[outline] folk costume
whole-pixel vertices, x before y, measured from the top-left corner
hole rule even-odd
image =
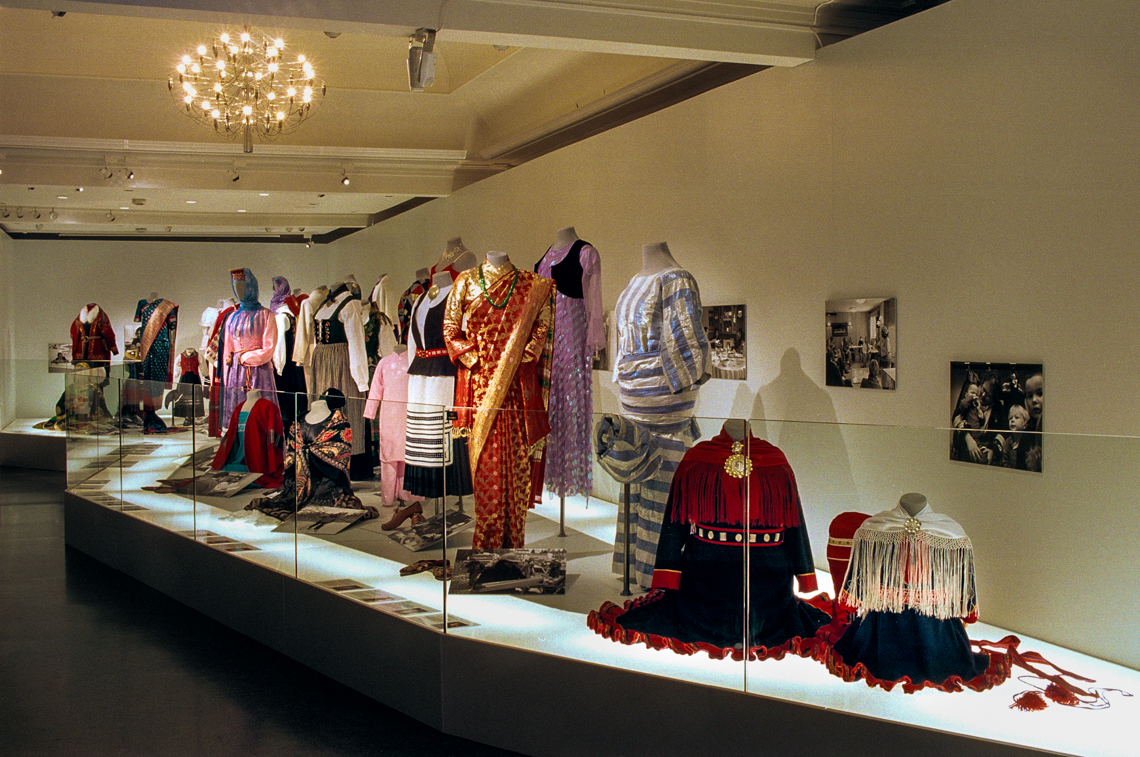
[[[72,345],[72,363],[84,362],[93,368],[108,368],[112,355],[119,354],[115,333],[108,316],[96,303],[90,303],[82,309],[71,325],[70,330]]]
[[[637,581],[643,588],[651,586],[657,547],[673,475],[685,453],[698,434],[692,416],[700,385],[709,377],[705,367],[711,354],[702,325],[702,308],[698,284],[689,272],[677,266],[656,273],[635,275],[619,297],[615,311],[618,335],[615,374],[622,414],[649,432],[648,442],[660,450],[661,465],[653,477],[631,487],[631,549]],[[619,514],[612,567],[615,574],[624,572],[624,518]]]
[[[236,408],[229,422],[226,433],[212,462],[213,470],[232,470],[264,473],[254,483],[263,488],[277,488],[283,484],[284,462],[282,446],[284,438],[281,414],[278,406],[263,396],[247,410],[244,403]]]
[[[363,505],[353,493],[348,475],[352,446],[352,433],[351,426],[344,414],[338,408],[320,423],[310,423],[302,417],[296,421],[294,433],[289,435],[284,462],[284,483],[280,489],[267,497],[253,499],[244,509],[258,510],[281,520],[303,508],[313,506],[363,510],[365,519],[378,517],[379,513],[375,508]]]
[[[591,363],[594,352],[605,346],[601,290],[600,259],[596,248],[580,239],[560,249],[549,248],[534,269],[537,273],[556,282],[554,335],[549,412],[551,431],[548,443],[545,476],[546,487],[556,495],[588,495],[592,493],[591,479],[592,467],[591,452],[592,376]]]
[[[229,318],[237,309],[236,301],[218,302],[227,305],[219,309],[204,350],[205,359],[209,365],[210,383],[208,398],[208,436],[213,437],[221,437],[222,431],[221,405],[225,371],[222,357],[226,325]]]
[[[1004,657],[992,657],[972,647],[964,626],[978,618],[972,543],[960,525],[950,518],[935,512],[927,505],[913,517],[900,505],[865,520],[854,534],[849,564],[839,600],[840,607],[849,607],[858,614],[845,629],[835,628],[828,633],[830,642],[819,655],[833,673],[850,681],[859,680],[888,689],[899,683],[909,692],[928,687],[955,692],[965,687],[981,691],[1003,682],[1009,673]]]
[[[187,426],[192,425],[197,419],[205,417],[204,398],[200,373],[200,355],[194,348],[188,348],[179,355],[180,378],[176,388],[168,394],[164,400],[164,406],[172,406],[172,418],[182,418]]]
[[[135,321],[143,324],[140,339],[140,362],[138,368],[138,377],[142,382],[140,393],[144,410],[143,433],[164,433],[167,425],[157,416],[156,409],[167,384],[173,380],[174,355],[178,317],[178,305],[168,300],[159,298],[152,301],[140,300],[136,313]]]
[[[386,506],[392,505],[398,500],[410,502],[421,498],[404,489],[405,463],[405,442],[409,377],[407,352],[393,352],[380,360],[374,374],[365,409],[365,416],[373,421],[380,434],[378,448],[381,471],[381,501]]]
[[[542,484],[535,481],[533,451],[550,431],[546,410],[552,342],[551,328],[554,315],[554,282],[506,262],[496,265],[488,262],[459,274],[448,297],[443,329],[450,358],[459,366],[455,402],[461,428],[467,429],[471,467],[476,481],[474,549],[523,547],[527,509],[533,506],[533,494]]]
[[[447,419],[447,411],[455,404],[457,368],[449,356],[444,334],[444,320],[452,284],[439,287],[431,287],[414,303],[410,318],[407,378],[407,403],[405,407],[404,489],[417,497],[436,498],[448,495],[470,495],[473,491],[468,439],[454,432],[453,423]]]
[[[307,386],[312,387],[336,388],[345,395],[346,404],[342,413],[351,425],[352,459],[350,463],[350,476],[355,480],[372,479],[372,466],[366,451],[366,432],[363,414],[369,376],[362,317],[362,303],[358,296],[354,296],[350,282],[342,282],[330,290],[328,297],[315,313],[313,325],[313,343],[311,349],[311,370],[307,375]]]
[[[273,276],[274,291],[269,308],[276,320],[278,339],[272,358],[275,384],[284,427],[287,433],[298,415],[307,412],[306,386],[303,368],[294,361],[294,354],[300,305],[292,295],[289,283],[285,277]]]
[[[274,374],[271,361],[278,341],[277,323],[272,312],[260,304],[258,283],[249,268],[231,269],[231,283],[240,302],[238,309],[227,318],[222,353],[222,364],[224,368],[224,385],[222,393],[221,421],[228,423],[236,409],[245,402],[247,392],[257,389],[263,392],[263,397],[278,406]]]
[[[794,596],[792,589],[793,575],[801,591],[810,592],[817,589],[810,544],[793,472],[781,450],[750,435],[739,443],[724,432],[688,450],[673,479],[657,553],[651,593],[618,607],[608,602],[586,620],[597,633],[625,644],[642,643],[688,655],[702,650],[719,660],[729,655],[741,660],[746,637],[749,659],[781,658],[787,653],[808,655],[816,630],[827,622],[828,615]]]
[[[415,281],[403,292],[398,301],[397,308],[397,340],[399,344],[407,344],[411,320],[412,307],[421,294],[427,291],[431,284],[430,278],[420,279]]]

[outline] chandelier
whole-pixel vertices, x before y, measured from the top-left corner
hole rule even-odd
[[[246,28],[239,34],[221,33],[211,46],[199,45],[195,53],[182,55],[176,67],[176,74],[168,78],[168,88],[175,102],[189,117],[230,139],[242,134],[245,153],[253,152],[253,134],[266,141],[293,131],[309,116],[324,97],[326,90],[324,83],[315,77],[313,66],[304,55],[286,54],[284,39],[271,38],[259,31]]]

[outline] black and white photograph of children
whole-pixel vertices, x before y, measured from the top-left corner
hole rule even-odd
[[[952,428],[950,456],[953,461],[1036,472],[1042,472],[1042,442],[1044,393],[1043,368],[1041,364],[966,362],[952,362],[950,371],[951,419]]]
[[[705,306],[702,313],[702,320],[711,351],[711,359],[710,374],[712,378],[739,380],[747,380],[747,363],[745,321],[745,306],[741,305]]]
[[[826,301],[826,359],[825,380],[826,386],[892,390],[896,388],[897,372],[897,302],[895,298],[868,297],[854,299],[830,300]]]

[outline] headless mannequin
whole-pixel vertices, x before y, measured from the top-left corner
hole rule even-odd
[[[428,296],[434,298],[437,293],[444,287],[451,285],[453,281],[452,277],[449,271],[444,270],[436,273],[431,280],[431,284],[427,292]]]
[[[560,250],[570,245],[579,239],[574,227],[567,227],[556,231],[555,240],[552,246],[554,250]]]
[[[642,251],[643,266],[639,274],[644,276],[653,275],[673,267],[680,267],[674,258],[665,242],[643,245]]]
[[[486,262],[495,266],[501,266],[505,264],[509,264],[510,260],[508,254],[504,252],[494,251],[487,252]]]
[[[154,302],[160,299],[158,293],[153,291],[148,295],[147,302]]]
[[[742,419],[727,419],[722,426],[722,430],[730,436],[735,441],[742,442],[747,438],[749,431],[749,425],[747,421]]]
[[[430,277],[431,273],[429,268],[421,268],[416,271],[416,281],[422,281],[426,280]]]
[[[913,517],[919,513],[927,504],[927,499],[925,495],[918,493],[906,493],[900,499],[899,504],[907,513]]]
[[[477,260],[472,252],[466,248],[460,236],[449,240],[446,244],[444,253],[433,268],[437,271],[450,266],[457,272],[473,267],[477,264]]]
[[[332,412],[329,408],[326,401],[322,399],[314,401],[311,405],[309,411],[305,417],[305,421],[311,425],[315,425],[321,423],[330,417]]]
[[[87,324],[93,323],[101,311],[98,305],[94,305],[89,311],[87,307],[82,308],[79,314],[79,319],[82,323]]]
[[[217,305],[217,309],[220,311],[224,310],[230,307],[235,307],[238,303],[232,298],[223,298],[218,300]]]

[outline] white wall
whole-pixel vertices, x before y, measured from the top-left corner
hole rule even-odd
[[[12,254],[13,240],[0,230],[0,430],[15,417],[16,394],[14,382],[15,366],[12,360],[13,341],[12,336],[15,327],[12,315]]]
[[[572,225],[603,254],[607,309],[639,267],[640,245],[665,240],[700,282],[705,303],[748,305],[749,382],[713,381],[702,390],[698,415],[767,418],[758,428],[787,452],[798,474],[821,565],[827,524],[841,510],[873,512],[892,506],[903,491],[918,490],[963,524],[975,542],[984,620],[1137,667],[1140,648],[1123,629],[1140,623],[1140,603],[1118,592],[1140,581],[1140,525],[1133,515],[1140,444],[1136,438],[1049,437],[1043,475],[993,470],[948,462],[949,361],[966,359],[1044,363],[1049,388],[1048,431],[1070,434],[1136,435],[1140,421],[1134,386],[1140,369],[1132,313],[1140,272],[1131,258],[1140,233],[1140,145],[1138,141],[1140,48],[1131,42],[1134,8],[1126,3],[1044,1],[1027,15],[1019,4],[957,0],[820,52],[818,61],[795,69],[766,71],[489,179],[332,245],[335,271],[385,255],[398,286],[439,256],[446,238],[460,234],[474,251],[505,250],[520,264],[533,265],[560,227]],[[824,388],[824,301],[859,296],[898,297],[898,392],[874,393]],[[609,378],[596,375],[599,409],[615,409]],[[849,423],[839,426],[776,422],[771,419]]]
[[[309,290],[330,281],[325,257],[298,245],[248,243],[224,245],[200,243],[144,242],[35,241],[9,240],[10,274],[4,278],[13,284],[16,294],[5,301],[12,303],[16,336],[12,354],[19,364],[35,370],[19,370],[17,417],[49,417],[63,385],[60,373],[49,377],[44,366],[47,342],[68,341],[70,324],[85,305],[93,301],[105,309],[112,321],[122,351],[122,326],[131,325],[138,301],[153,291],[179,305],[178,349],[200,345],[202,331],[198,325],[203,309],[232,294],[229,269],[248,266],[258,279],[262,304],[268,305],[272,292],[271,277],[283,274],[293,286]]]

